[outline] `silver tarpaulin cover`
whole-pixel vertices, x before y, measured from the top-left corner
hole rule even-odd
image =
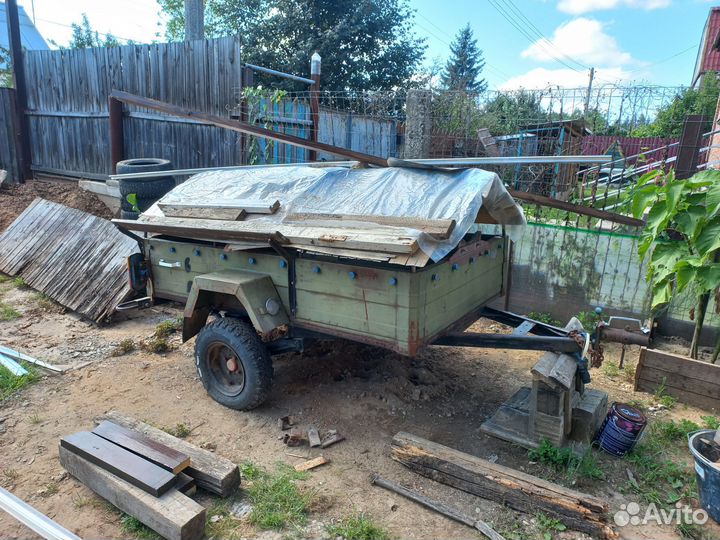
[[[479,210],[483,207],[505,228],[512,239],[517,239],[526,223],[522,209],[509,195],[497,174],[478,169],[462,169],[447,171],[406,168],[345,168],[341,167],[319,168],[298,166],[294,167],[242,169],[199,173],[175,188],[161,199],[160,203],[177,204],[227,204],[236,201],[281,201],[280,209],[273,215],[249,215],[248,220],[267,222],[269,231],[277,223],[288,223],[287,216],[294,213],[312,213],[389,216],[428,219],[455,219],[456,227],[447,240],[437,240],[418,230],[361,222],[344,221],[342,226],[356,229],[387,228],[417,239],[419,247],[435,261],[440,260],[455,247],[474,224]],[[337,221],[304,220],[303,225],[338,227]],[[155,205],[145,214],[162,216],[162,211]]]

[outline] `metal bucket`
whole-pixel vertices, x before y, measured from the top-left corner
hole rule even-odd
[[[713,464],[696,449],[698,438],[704,435],[708,435],[711,440],[714,436],[715,430],[701,430],[688,435],[689,439],[689,448],[695,460],[695,468],[698,488],[699,498],[701,505],[715,521],[720,522],[720,468]]]
[[[628,404],[615,402],[611,407],[601,427],[596,440],[601,448],[610,454],[621,457],[625,455],[632,450],[639,439],[647,423],[646,417],[641,410]]]

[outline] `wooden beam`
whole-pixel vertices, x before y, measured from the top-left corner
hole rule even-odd
[[[185,454],[156,441],[154,441],[135,431],[127,429],[110,421],[103,421],[91,432],[151,462],[158,466],[175,474],[179,473],[190,465],[190,458]]]
[[[28,107],[24,56],[21,37],[17,0],[6,0],[5,4],[9,45],[13,74],[13,80],[15,89],[13,102],[14,106],[14,124],[17,149],[17,154],[20,178],[20,184],[32,177],[32,154],[29,123],[25,111]]]
[[[607,523],[605,515],[608,511],[608,504],[594,497],[488,461],[401,431],[392,440],[391,457],[419,474],[486,499],[497,501],[519,511],[531,514],[541,511],[561,521],[570,529],[609,539],[618,538],[616,534]]]
[[[123,160],[125,152],[124,147],[123,112],[122,102],[114,98],[108,98],[109,120],[110,136],[111,158],[111,174],[117,174],[117,163]]]
[[[246,218],[247,212],[241,208],[225,207],[196,206],[186,205],[158,204],[166,217],[205,219],[223,221],[241,221]]]
[[[314,151],[321,151],[355,160],[364,162],[383,167],[387,165],[387,160],[378,157],[310,140],[252,125],[245,122],[191,110],[164,102],[131,94],[123,91],[114,90],[109,96],[123,102],[140,107],[156,110],[168,114],[185,118],[190,118],[211,125],[269,139]]]
[[[646,224],[644,221],[630,217],[590,207],[587,207],[532,193],[525,192],[512,189],[507,189],[512,197],[518,199],[543,206],[564,210],[578,214],[597,218],[608,221],[635,227],[642,227]]]
[[[367,222],[387,226],[408,228],[422,231],[438,239],[447,239],[454,229],[456,225],[456,221],[452,219],[428,219],[399,216],[365,215],[347,214],[314,213],[290,213],[284,219],[289,222],[298,221],[328,221],[351,222]]]
[[[170,490],[175,484],[176,480],[175,475],[143,458],[95,434],[88,432],[78,432],[62,438],[60,442],[61,447],[65,448],[151,494],[157,497]]]
[[[235,492],[240,484],[239,466],[227,459],[177,438],[163,431],[116,411],[111,411],[105,417],[111,421],[128,429],[136,431],[155,441],[188,455],[191,460],[191,465],[184,472],[195,479],[198,487],[225,497],[229,496]]]
[[[60,464],[73,476],[94,492],[124,512],[136,518],[168,540],[198,540],[204,536],[206,509],[196,502],[176,490],[169,491],[159,497],[155,497],[61,446],[59,450]]]

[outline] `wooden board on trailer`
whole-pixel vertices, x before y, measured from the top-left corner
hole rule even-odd
[[[107,420],[102,422],[91,432],[143,458],[172,473],[177,474],[190,465],[190,457],[185,454],[147,437],[136,431],[130,430]]]
[[[157,497],[168,491],[175,485],[176,479],[174,474],[127,450],[93,433],[87,432],[78,432],[61,438],[60,446],[63,447],[149,493]]]
[[[171,490],[159,497],[155,497],[61,446],[59,450],[60,463],[68,472],[90,489],[124,512],[134,517],[168,540],[198,540],[204,535],[206,509],[177,490]]]
[[[457,225],[454,219],[428,219],[400,216],[365,215],[349,214],[315,213],[290,213],[285,218],[285,222],[338,222],[339,224],[356,222],[363,223],[370,223],[383,226],[398,227],[419,230],[439,239],[447,239]]]
[[[643,347],[641,351],[635,374],[635,391],[656,392],[659,387],[663,387],[663,392],[675,398],[684,403],[704,408],[717,408],[720,403],[720,365],[712,364],[696,360],[683,356]]]

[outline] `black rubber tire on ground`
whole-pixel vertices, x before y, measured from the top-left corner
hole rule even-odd
[[[272,360],[268,350],[250,323],[236,318],[225,317],[217,319],[203,328],[197,336],[195,346],[195,360],[198,373],[209,395],[217,402],[230,408],[241,410],[251,410],[262,404],[270,393],[273,374]]]
[[[173,177],[161,177],[159,178],[133,179],[121,179],[119,182],[119,189],[123,198],[130,194],[135,194],[140,199],[147,199],[155,201],[162,197],[176,186],[175,181]]]
[[[120,217],[121,219],[130,220],[137,220],[139,216],[138,212],[123,210],[125,209],[121,209],[120,213]]]
[[[117,162],[116,167],[117,174],[128,174],[144,172],[150,172],[170,170],[172,166],[171,162],[168,160],[156,158],[137,158],[135,159],[130,159]]]

